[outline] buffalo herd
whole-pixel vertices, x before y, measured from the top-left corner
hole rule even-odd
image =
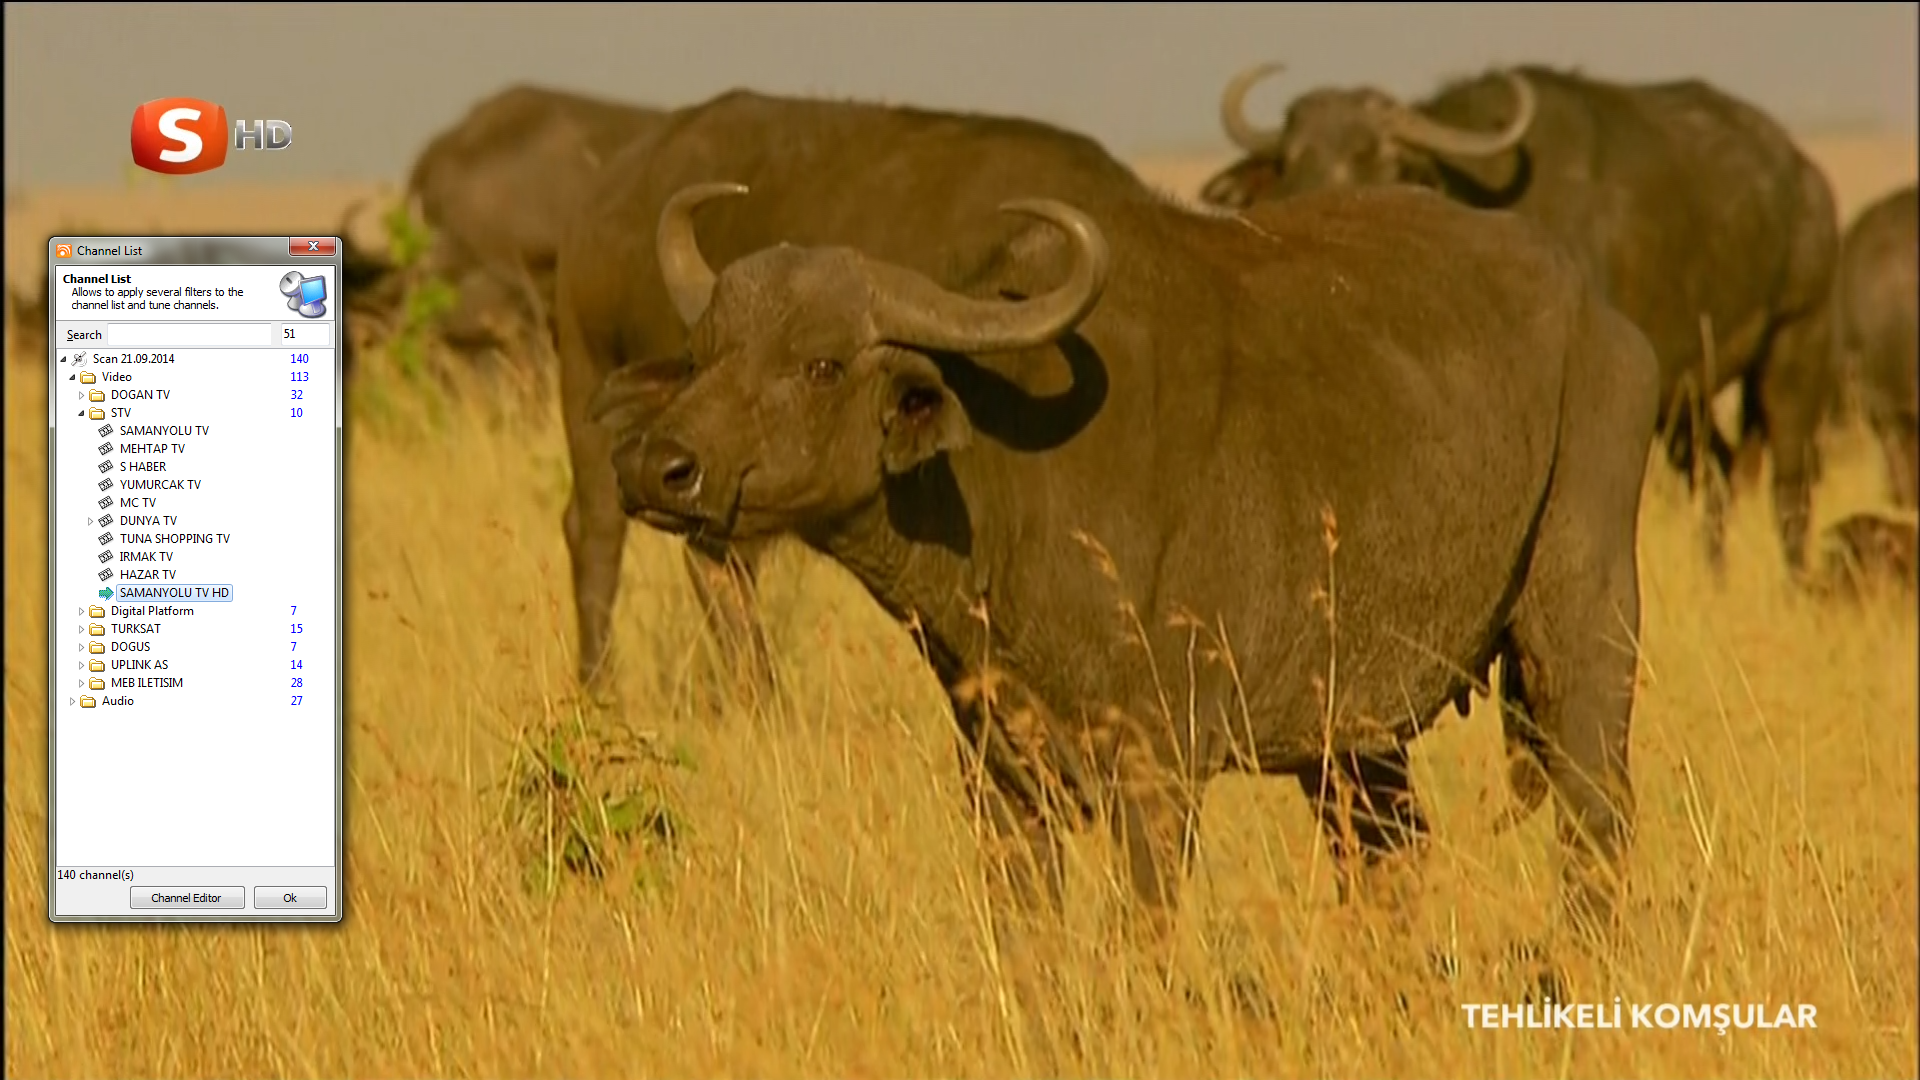
[[[676,111],[633,107],[522,85],[488,100],[428,146],[408,186],[433,235],[432,265],[461,288],[448,339],[514,348],[486,313],[517,312],[556,353],[573,484],[565,512],[583,686],[608,685],[614,603],[628,521],[678,536],[726,668],[760,694],[778,686],[753,597],[763,555],[783,535],[838,563],[914,635],[949,701],[992,838],[1023,854],[1009,895],[1041,910],[1059,902],[1059,835],[1106,819],[1143,911],[1165,930],[1208,779],[1233,771],[1288,775],[1302,784],[1342,865],[1363,868],[1423,851],[1427,823],[1406,771],[1408,741],[1475,693],[1500,699],[1516,815],[1553,801],[1561,825],[1564,911],[1589,931],[1608,926],[1635,820],[1628,754],[1641,610],[1637,526],[1644,472],[1656,451],[1701,491],[1708,563],[1717,569],[1736,453],[1766,452],[1780,561],[1793,582],[1810,583],[1810,492],[1820,474],[1817,429],[1846,386],[1883,447],[1895,509],[1911,515],[1920,468],[1915,189],[1879,201],[1843,233],[1828,180],[1773,119],[1701,81],[1630,85],[1534,66],[1493,71],[1408,103],[1369,87],[1308,89],[1275,121],[1249,116],[1249,90],[1281,69],[1267,64],[1227,79],[1220,122],[1243,155],[1186,202],[1156,190],[1091,138],[1032,120],[735,91]],[[1826,540],[1913,573],[1912,524],[1884,516],[1843,521]],[[1730,441],[1706,407],[1721,388],[1738,387],[1741,425]]]

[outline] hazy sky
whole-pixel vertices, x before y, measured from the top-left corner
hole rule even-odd
[[[1916,126],[1916,3],[853,4],[151,4],[7,4],[5,11],[5,180],[9,191],[45,184],[120,184],[129,166],[129,122],[138,103],[161,96],[196,96],[225,105],[230,117],[289,121],[295,141],[284,153],[249,153],[190,183],[305,178],[399,178],[424,141],[482,95],[521,80],[667,107],[695,102],[737,85],[790,94],[818,93],[1033,116],[1092,134],[1120,153],[1227,148],[1215,115],[1220,83],[1238,66],[1273,57],[1290,70],[1253,102],[1274,116],[1287,97],[1311,85],[1369,83],[1402,95],[1421,95],[1443,78],[1506,62],[1549,62],[1628,81],[1700,76],[1756,103],[1795,128],[1843,125],[1912,129]]]

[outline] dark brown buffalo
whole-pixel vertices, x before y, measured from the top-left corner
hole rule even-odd
[[[549,335],[558,248],[569,217],[583,204],[602,164],[630,143],[660,128],[668,113],[535,86],[516,85],[479,102],[453,127],[432,139],[409,174],[408,191],[432,234],[425,269],[455,286],[457,306],[440,321],[447,343],[466,351],[514,347],[523,328]]]
[[[631,397],[642,420],[617,442],[614,458],[625,508],[658,529],[747,541],[790,532],[848,568],[889,612],[919,631],[934,672],[959,702],[1001,673],[1040,707],[992,715],[1035,788],[1063,785],[1080,805],[1109,805],[1137,896],[1165,930],[1206,783],[1228,769],[1315,778],[1326,761],[1404,767],[1407,742],[1484,677],[1497,657],[1561,803],[1568,907],[1589,918],[1610,914],[1634,811],[1627,757],[1639,618],[1635,519],[1658,406],[1658,366],[1644,337],[1600,298],[1563,250],[1523,218],[1473,211],[1409,188],[1327,193],[1264,207],[1244,218],[1204,217],[1144,194],[1108,187],[1078,209],[1052,199],[1020,200],[942,234],[960,258],[923,272],[850,247],[796,242],[736,255],[715,275],[695,242],[694,208],[741,186],[717,181],[685,189],[663,209],[657,245],[666,291],[690,327],[692,380],[660,410],[645,380],[612,379],[596,410],[618,423]],[[1401,781],[1347,767],[1329,778],[1415,851],[1423,829]],[[1002,781],[999,790],[1057,885],[1057,819]],[[710,207],[699,226],[730,248],[757,192]]]
[[[1854,384],[1863,414],[1882,446],[1894,505],[1911,510],[1920,505],[1920,337],[1920,191],[1910,185],[1866,207],[1846,233],[1837,284],[1837,318],[1841,366]]]
[[[666,199],[683,186],[720,176],[756,184],[755,201],[714,208],[705,248],[718,264],[785,240],[853,245],[930,274],[971,253],[953,240],[969,227],[989,244],[1014,227],[993,215],[998,203],[1028,193],[1080,201],[1106,190],[1142,191],[1138,178],[1091,139],[1028,120],[778,97],[737,90],[676,114],[654,138],[611,161],[560,258],[557,313],[563,404],[575,486],[564,518],[574,580],[581,680],[595,686],[604,671],[627,520],[620,511],[608,432],[587,418],[587,403],[616,367],[627,370],[632,386],[652,385],[654,402],[663,404],[685,374],[686,330],[661,280],[651,240]],[[767,547],[763,541],[725,547],[696,536],[688,549],[688,566],[726,661],[761,693],[774,685],[766,643],[751,601],[755,571]]]
[[[1697,80],[1628,86],[1534,66],[1459,81],[1410,107],[1373,88],[1314,90],[1294,100],[1281,127],[1264,130],[1246,119],[1242,104],[1251,85],[1280,68],[1264,64],[1230,80],[1220,106],[1227,133],[1249,156],[1208,181],[1202,198],[1228,208],[1330,186],[1406,183],[1426,185],[1468,205],[1511,209],[1542,224],[1580,257],[1613,305],[1639,325],[1660,356],[1667,451],[1672,464],[1696,480],[1697,443],[1708,448],[1708,543],[1715,566],[1721,566],[1724,531],[1721,499],[1734,454],[1705,405],[1723,385],[1741,384],[1743,440],[1760,439],[1772,450],[1774,510],[1786,560],[1795,571],[1804,568],[1811,486],[1820,471],[1814,435],[1826,413],[1830,346],[1828,302],[1838,247],[1835,203],[1824,176],[1775,122],[1753,107]],[[1703,318],[1711,329],[1712,363],[1707,364]]]

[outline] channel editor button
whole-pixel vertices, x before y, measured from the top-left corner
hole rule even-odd
[[[290,241],[290,256],[331,257],[336,254],[336,239],[328,237],[292,237]]]
[[[160,886],[136,887],[131,888],[131,907],[138,909],[171,909],[182,910],[205,909],[236,909],[245,907],[245,887],[199,888]]]
[[[326,888],[319,886],[291,887],[269,887],[259,886],[254,889],[254,909],[323,909],[326,905]]]

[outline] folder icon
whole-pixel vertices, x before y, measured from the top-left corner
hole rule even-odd
[[[88,688],[92,690],[104,690],[106,687],[105,681],[97,677],[93,677],[88,680]]]
[[[104,626],[97,623],[89,624],[88,630],[89,636],[104,636],[106,632]]]
[[[89,642],[87,651],[91,654],[104,654],[106,650],[104,644],[100,642]]]
[[[96,382],[96,375],[92,372],[82,372],[79,377],[79,382],[86,384],[92,384]]]
[[[97,605],[89,607],[88,613],[90,618],[104,618],[106,614],[104,608]]]
[[[104,662],[99,660],[93,660],[88,662],[88,670],[92,672],[102,672],[106,669]]]
[[[105,414],[103,409],[95,407],[88,410],[88,420],[101,420],[105,419]]]
[[[102,402],[106,399],[103,391],[96,389],[88,392],[88,400],[92,402]]]
[[[83,695],[79,699],[79,705],[83,708],[93,708],[97,705],[94,697]]]

